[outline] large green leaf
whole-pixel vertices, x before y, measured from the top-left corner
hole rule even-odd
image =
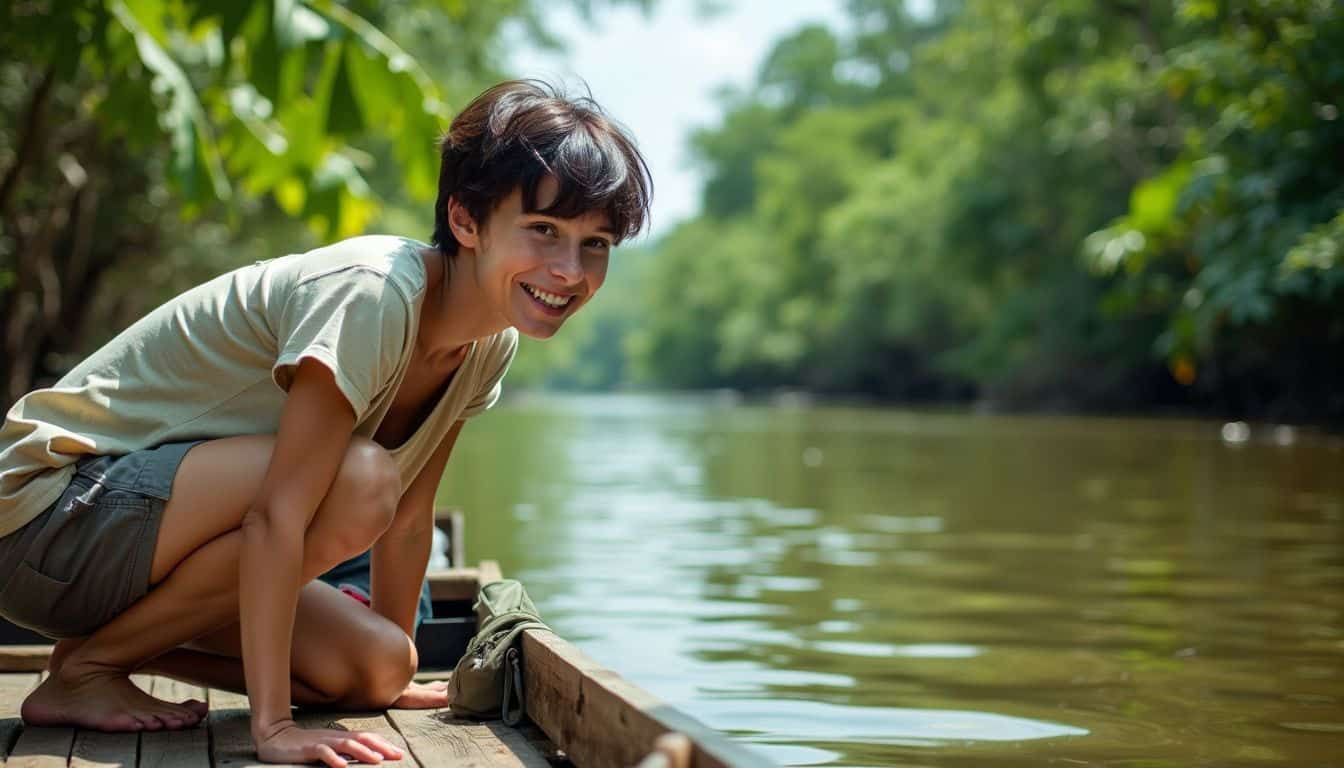
[[[359,134],[366,129],[366,124],[354,91],[354,85],[350,71],[350,57],[358,55],[353,45],[342,45],[337,48],[336,70],[327,97],[327,130],[334,135],[346,136]]]
[[[168,101],[159,118],[169,132],[171,139],[171,166],[173,174],[190,199],[199,200],[209,195],[224,201],[230,197],[231,189],[222,165],[211,127],[192,84],[184,71],[142,24],[122,0],[114,0],[111,5],[114,17],[132,35],[140,59],[146,69],[155,74],[154,89],[168,96]]]

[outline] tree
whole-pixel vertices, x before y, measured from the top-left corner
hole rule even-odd
[[[1126,213],[1087,239],[1092,267],[1116,278],[1115,303],[1129,312],[1159,313],[1166,321],[1156,345],[1177,377],[1219,400],[1226,410],[1244,414],[1262,409],[1286,418],[1316,411],[1344,417],[1344,373],[1336,364],[1344,350],[1344,317],[1338,310],[1344,294],[1344,238],[1344,120],[1339,119],[1344,89],[1344,10],[1339,3],[1308,0],[1274,0],[1267,2],[1186,2],[1179,5],[1180,42],[1164,55],[1159,81],[1192,119],[1185,124],[1179,155],[1135,187]]]
[[[1338,311],[1344,274],[1344,119],[1344,5],[1316,0],[970,0],[935,3],[931,15],[913,15],[904,0],[851,0],[845,32],[807,27],[780,40],[763,65],[754,88],[731,94],[721,125],[698,133],[693,146],[708,171],[703,215],[670,235],[654,258],[662,275],[738,282],[714,290],[650,291],[648,323],[639,333],[642,368],[657,383],[751,387],[788,386],[907,399],[980,397],[1001,405],[1070,408],[1200,407],[1233,414],[1304,418],[1344,418],[1344,315]],[[686,361],[706,354],[717,362],[697,376]]]

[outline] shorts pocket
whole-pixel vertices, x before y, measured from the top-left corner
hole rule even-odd
[[[116,490],[100,488],[82,497],[63,498],[46,520],[0,593],[0,612],[16,623],[53,638],[87,634],[110,620],[144,592],[135,586],[146,579],[153,547],[146,547],[147,524],[158,502]]]
[[[96,504],[77,496],[63,498],[25,555],[22,565],[34,573],[55,583],[67,584],[75,579],[89,543],[82,535],[82,529],[96,513]]]
[[[89,621],[89,617],[80,607],[71,605],[71,601],[66,599],[70,584],[42,573],[26,562],[20,562],[0,598],[0,611],[12,622],[53,638],[85,634],[99,623]]]

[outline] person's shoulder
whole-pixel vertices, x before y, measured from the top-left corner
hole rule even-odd
[[[425,287],[427,278],[420,253],[428,245],[410,238],[385,235],[364,235],[346,239],[300,254],[293,262],[296,284],[341,273],[375,273],[401,291],[408,302],[414,302]]]

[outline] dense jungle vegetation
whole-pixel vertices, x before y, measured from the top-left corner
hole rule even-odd
[[[844,17],[777,40],[752,84],[722,94],[723,118],[690,138],[705,179],[702,213],[655,241],[620,250],[605,293],[555,341],[525,346],[510,381],[571,387],[790,389],[903,402],[970,402],[1039,409],[1190,410],[1229,416],[1335,422],[1344,419],[1344,76],[1344,4],[1329,0],[941,0],[916,15],[902,0],[848,0]],[[533,3],[126,0],[67,3],[6,2],[0,22],[0,310],[6,402],[59,372],[159,300],[232,266],[366,230],[428,236],[436,157],[431,144],[455,106],[504,73],[501,28],[514,21],[545,43],[545,18]]]
[[[1323,0],[1059,0],[939,2],[932,17],[913,17],[900,2],[853,0],[844,24],[802,29],[776,44],[753,87],[726,95],[724,120],[694,137],[694,149],[707,174],[702,215],[681,225],[641,259],[640,296],[604,329],[633,329],[622,336],[632,380],[684,387],[787,388],[913,401],[980,399],[1007,406],[1130,410],[1177,407],[1237,416],[1314,420],[1344,417],[1344,75],[1344,4]]]

